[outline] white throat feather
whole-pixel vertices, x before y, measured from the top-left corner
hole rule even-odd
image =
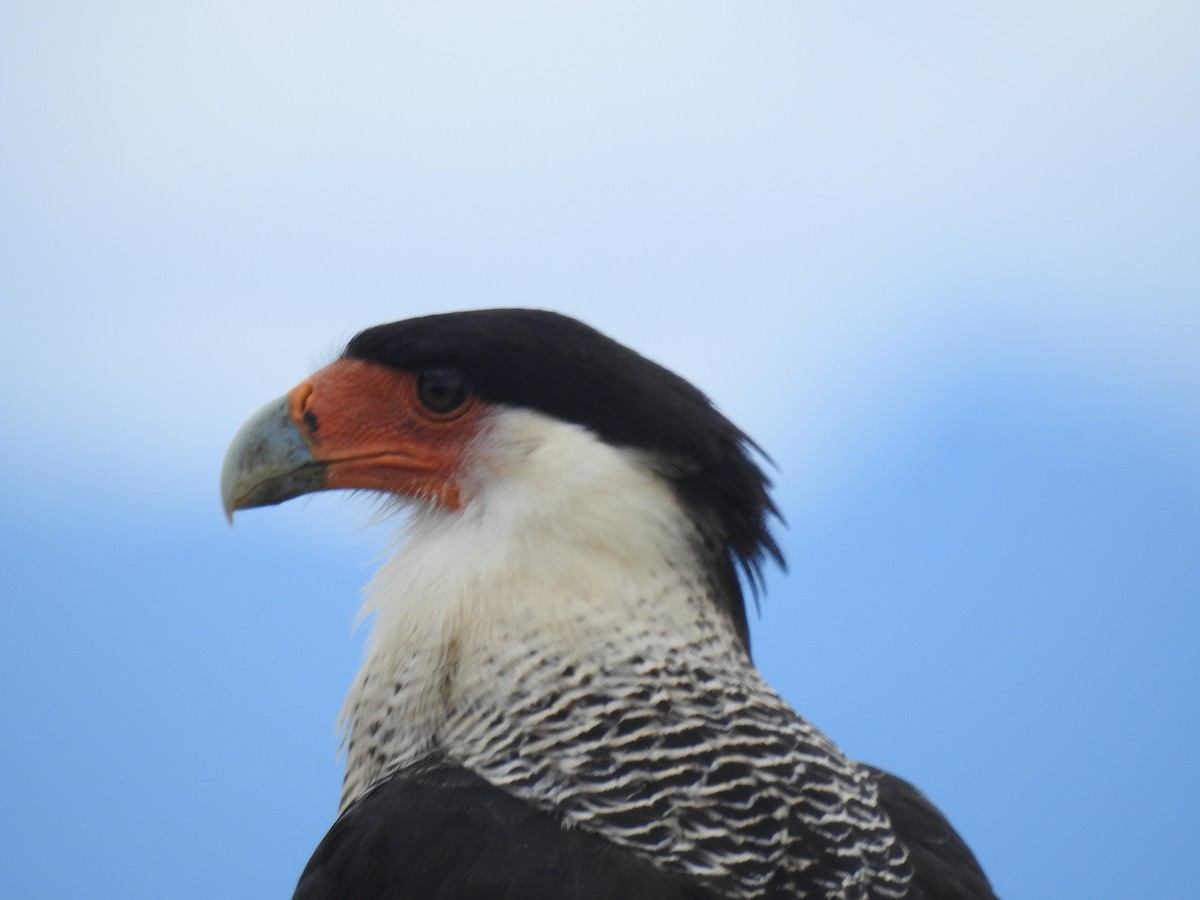
[[[347,768],[343,806],[359,795],[380,772],[436,748],[458,756],[472,751],[454,746],[446,723],[467,706],[505,703],[507,693],[526,689],[505,680],[530,674],[512,663],[518,657],[540,657],[550,668],[560,659],[591,667],[609,666],[625,657],[657,656],[701,639],[720,641],[734,657],[742,657],[726,622],[709,600],[698,557],[699,535],[670,487],[644,454],[607,445],[585,429],[529,411],[499,408],[468,456],[463,508],[452,512],[424,506],[414,510],[400,547],[368,583],[362,615],[374,620],[366,660],[341,713],[346,734]]]

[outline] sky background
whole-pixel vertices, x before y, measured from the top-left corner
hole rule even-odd
[[[805,3],[624,3],[46,3],[0,5],[0,436],[0,896],[16,898],[284,898],[336,812],[340,774],[334,718],[360,658],[364,634],[351,631],[359,593],[395,526],[371,525],[372,505],[327,494],[223,521],[216,486],[225,446],[245,417],[329,359],[361,327],[429,312],[502,305],[549,307],[580,317],[693,380],[772,454],[790,574],[774,574],[753,629],[756,656],[773,685],[853,755],[907,776],[948,812],[1005,898],[1188,896],[1195,888],[1200,725],[1200,9],[1193,2]]]

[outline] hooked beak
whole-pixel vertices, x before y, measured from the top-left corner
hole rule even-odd
[[[292,419],[289,410],[289,396],[283,396],[269,403],[252,416],[238,431],[227,451],[221,472],[220,485],[222,502],[227,519],[232,523],[235,510],[281,503],[296,496],[325,489],[326,464],[315,459],[307,441]]]

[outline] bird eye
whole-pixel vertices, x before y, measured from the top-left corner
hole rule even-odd
[[[417,381],[418,396],[422,404],[430,411],[440,414],[451,413],[465,404],[470,397],[471,392],[462,373],[452,368],[435,368],[420,372]]]

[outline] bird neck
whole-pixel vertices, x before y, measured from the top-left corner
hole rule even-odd
[[[575,478],[565,490],[561,478],[522,488],[505,479],[479,491],[461,511],[422,510],[412,519],[405,542],[369,583],[364,613],[375,619],[366,659],[342,710],[347,758],[342,807],[352,802],[380,776],[435,752],[478,771],[507,754],[518,769],[534,744],[547,759],[580,745],[576,732],[634,709],[676,709],[694,700],[697,668],[705,678],[759,682],[718,595],[725,582],[668,485],[639,461],[588,445],[575,465],[608,466],[607,479]],[[526,496],[534,486],[537,503]]]

